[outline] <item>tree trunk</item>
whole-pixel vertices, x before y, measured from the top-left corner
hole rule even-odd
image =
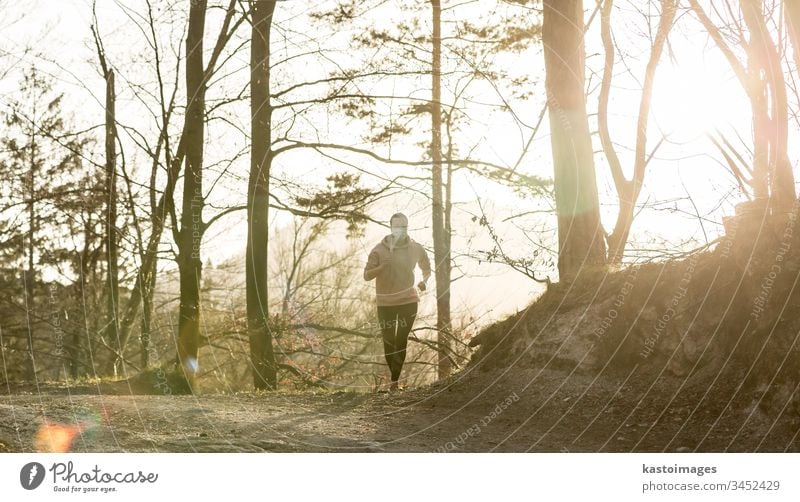
[[[104,336],[109,345],[115,349],[117,356],[112,357],[114,377],[118,375],[122,361],[121,357],[123,349],[119,337],[119,323],[118,250],[116,224],[117,216],[116,161],[115,93],[115,83],[113,71],[109,71],[105,76],[106,82],[106,118],[105,125],[106,183],[106,213],[105,230],[107,261],[107,289],[106,293],[107,305],[107,322]]]
[[[79,275],[77,283],[76,298],[76,305],[86,305],[88,278],[93,265],[90,262],[92,256],[91,241],[89,238],[92,232],[93,222],[89,214],[85,221],[83,231],[85,237],[83,247],[80,254]],[[72,344],[69,350],[70,364],[70,376],[74,379],[79,378],[79,370],[82,340],[85,335],[87,350],[93,357],[90,332],[87,318],[90,314],[90,310],[84,307],[81,312],[82,326],[75,328],[72,335]],[[95,373],[93,376],[97,376],[96,369],[92,368]]]
[[[205,108],[204,100],[205,90],[203,56],[203,40],[207,0],[191,0],[186,52],[186,78],[187,100],[186,123],[186,156],[181,219],[178,240],[178,260],[180,283],[179,327],[178,340],[178,358],[190,386],[198,369],[198,354],[200,335],[200,302],[201,262],[200,247],[203,231],[202,211],[203,207],[202,176]]]
[[[635,215],[635,208],[644,182],[646,167],[648,162],[646,151],[651,102],[656,73],[668,36],[672,28],[677,9],[677,0],[661,0],[662,9],[658,29],[651,50],[645,73],[638,115],[633,174],[631,181],[624,179],[616,152],[609,155],[609,163],[612,167],[620,207],[614,229],[608,237],[608,263],[619,264],[622,260]],[[603,7],[603,13],[601,17],[604,47],[607,52],[603,86],[598,114],[599,130],[605,152],[614,152],[607,124],[607,105],[611,74],[613,70],[613,47],[610,30],[611,1],[607,0]],[[609,51],[611,64],[609,68]]]
[[[27,252],[22,255],[27,257],[27,266],[24,272],[23,278],[25,289],[25,302],[27,326],[27,355],[25,365],[25,377],[27,381],[33,381],[36,373],[33,344],[35,319],[35,308],[34,285],[35,279],[34,256],[36,229],[36,210],[35,201],[37,197],[36,182],[36,138],[33,127],[31,128],[30,141],[30,167],[27,179],[28,185],[28,193],[30,198],[27,209],[29,221],[27,245]],[[32,116],[36,117],[34,103],[34,112]]]
[[[767,86],[757,69],[751,69],[752,78],[751,91],[749,95],[753,128],[753,173],[751,185],[753,189],[754,198],[765,202],[770,198],[769,179],[769,123]]]
[[[247,325],[253,371],[255,389],[275,389],[277,385],[276,367],[269,321],[268,298],[268,244],[269,178],[271,163],[271,126],[270,79],[270,32],[275,4],[275,0],[255,0],[253,4],[250,69],[251,107],[251,163],[248,187],[248,235],[246,253],[246,287]]]
[[[560,280],[571,281],[583,267],[605,264],[605,243],[600,218],[592,148],[588,125],[584,91],[584,28],[582,0],[544,0],[543,38],[551,143],[553,155],[554,175],[559,242],[558,265]]]
[[[795,200],[794,177],[788,154],[788,106],[785,81],[780,57],[775,43],[772,39],[764,16],[762,0],[742,0],[743,16],[751,36],[751,55],[753,66],[760,69],[766,81],[769,98],[768,105],[770,113],[768,129],[764,131],[769,139],[768,183],[770,191],[770,202],[777,208],[785,210],[791,208]]]
[[[787,23],[787,28],[792,47],[793,59],[797,70],[800,69],[800,2],[789,0],[785,0],[783,1],[785,15]]]
[[[140,334],[140,339],[142,352],[141,357],[141,365],[143,370],[147,369],[150,365],[149,352],[151,336],[151,331],[153,303],[153,294],[156,282],[156,263],[154,260],[149,269],[142,272],[145,276],[142,281],[142,314]]]
[[[432,65],[432,95],[431,110],[432,130],[431,145],[432,169],[432,226],[436,282],[437,316],[438,377],[442,379],[447,377],[452,369],[450,357],[451,345],[450,279],[450,265],[451,255],[449,247],[450,238],[445,223],[443,196],[442,138],[441,79],[441,0],[431,0],[433,14]]]

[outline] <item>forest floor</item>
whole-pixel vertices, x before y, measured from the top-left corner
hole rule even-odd
[[[661,380],[656,387],[633,374],[627,379],[596,377],[575,372],[543,370],[517,371],[478,371],[471,368],[431,387],[388,393],[317,392],[293,393],[284,392],[171,396],[97,394],[96,389],[50,386],[10,388],[0,398],[0,452],[62,451],[101,452],[579,452],[800,451],[800,422],[791,411],[767,417],[755,407],[728,406],[728,399],[717,399],[718,406],[698,406],[698,397],[680,393],[680,379]]]

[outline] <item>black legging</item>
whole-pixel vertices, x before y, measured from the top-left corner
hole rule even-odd
[[[377,306],[378,317],[382,335],[386,360],[389,366],[392,382],[396,382],[399,378],[405,358],[408,336],[411,330],[416,316],[418,303],[413,303],[394,306]]]

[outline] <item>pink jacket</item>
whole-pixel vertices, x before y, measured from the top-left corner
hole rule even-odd
[[[427,280],[431,274],[431,266],[425,249],[418,243],[407,236],[392,246],[393,239],[392,235],[387,235],[370,252],[364,271],[364,280],[376,279],[376,301],[378,306],[392,306],[418,302],[419,298],[415,286],[415,279],[414,268],[418,264],[423,274],[423,280]],[[368,273],[386,261],[391,255],[391,266],[378,272],[376,276]]]

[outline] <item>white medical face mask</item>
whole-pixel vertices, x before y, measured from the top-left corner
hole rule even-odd
[[[406,235],[406,230],[408,230],[404,227],[391,227],[391,232],[393,236],[396,240],[401,238]]]

